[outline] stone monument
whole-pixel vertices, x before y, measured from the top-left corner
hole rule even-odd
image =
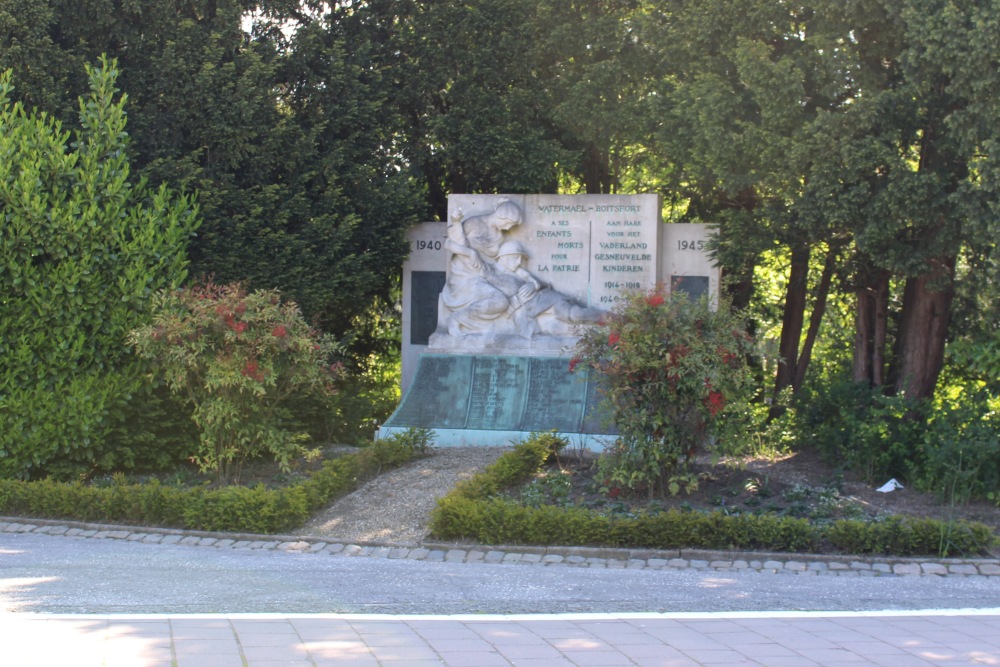
[[[609,416],[602,414],[597,378],[569,371],[569,358],[583,328],[601,320],[627,290],[655,288],[684,289],[694,296],[718,294],[718,270],[710,266],[704,249],[707,231],[703,225],[663,225],[660,221],[660,198],[656,195],[451,195],[448,222],[426,223],[410,230],[411,256],[403,270],[403,402],[379,432],[379,438],[410,427],[433,429],[437,445],[502,444],[537,431],[555,430],[581,446],[600,450],[615,438]]]

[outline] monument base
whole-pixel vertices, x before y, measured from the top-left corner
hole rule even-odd
[[[583,369],[571,374],[568,359],[554,356],[463,354],[428,354],[421,355],[414,380],[396,411],[379,430],[377,437],[382,438],[410,428],[424,428],[433,431],[436,446],[504,445],[539,432],[554,431],[569,440],[572,445],[601,452],[615,441],[616,431],[609,416],[605,411],[594,379]]]

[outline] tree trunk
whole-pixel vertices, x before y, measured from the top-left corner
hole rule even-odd
[[[897,392],[910,399],[917,400],[929,398],[933,395],[937,379],[943,365],[946,337],[954,291],[955,257],[945,257],[933,262],[931,269],[923,274],[907,279],[904,291],[899,333],[897,337],[895,360],[897,366],[893,376]]]
[[[880,280],[874,293],[874,337],[872,355],[872,385],[878,387],[885,384],[885,374],[886,362],[885,357],[888,327],[889,285],[890,279],[888,274],[884,274]]]
[[[866,286],[858,289],[855,316],[855,331],[854,354],[852,377],[855,382],[864,383],[870,386],[881,386],[884,382],[884,367],[889,286],[889,273],[881,273]]]
[[[611,190],[611,173],[608,153],[600,149],[592,143],[587,145],[583,158],[583,180],[587,194],[608,194]]]
[[[805,310],[808,292],[808,267],[811,250],[807,244],[802,244],[793,248],[788,283],[786,290],[779,347],[780,360],[774,386],[775,397],[785,388],[793,385],[796,373],[799,345],[805,318]]]
[[[830,247],[826,255],[820,281],[817,287],[815,301],[810,317],[810,321],[803,347],[795,368],[795,374],[792,385],[794,392],[798,392],[804,382],[805,374],[811,360],[811,354],[826,310],[827,300],[831,284],[838,251],[836,247]]]

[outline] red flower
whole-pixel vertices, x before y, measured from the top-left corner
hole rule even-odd
[[[617,498],[620,494],[622,490],[618,487],[613,487],[609,489],[609,496],[613,499]]]
[[[705,400],[705,404],[708,410],[710,415],[715,416],[721,411],[725,404],[725,397],[720,391],[711,390]]]
[[[620,340],[620,335],[616,332],[612,332],[608,338],[608,344],[613,346],[617,344]]]
[[[646,301],[649,306],[661,306],[664,302],[664,297],[659,294],[654,294],[647,297]]]
[[[691,351],[690,348],[682,344],[671,349],[669,353],[669,360],[667,366],[669,368],[675,367],[680,361],[680,360],[689,355]]]
[[[717,347],[716,352],[722,359],[723,363],[730,364],[737,358],[735,353],[731,352],[722,346],[721,345]]]
[[[272,331],[272,335],[276,337],[281,338],[285,337],[287,334],[286,328],[282,325],[277,325]]]
[[[581,361],[580,357],[575,357],[570,360],[569,365],[569,372],[573,373],[576,367]]]
[[[247,328],[247,322],[236,322],[232,325],[232,329],[238,334],[242,334]]]
[[[243,376],[248,377],[258,382],[263,382],[265,375],[259,367],[256,360],[248,360],[241,372]]]

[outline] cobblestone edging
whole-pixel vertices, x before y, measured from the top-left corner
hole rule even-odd
[[[533,565],[551,567],[582,567],[616,569],[674,570],[690,569],[723,572],[746,571],[780,574],[839,576],[899,576],[1000,577],[1000,559],[928,559],[715,551],[687,549],[662,551],[654,550],[575,547],[491,546],[427,542],[417,545],[378,543],[353,544],[315,537],[241,534],[118,526],[75,522],[31,519],[32,523],[22,523],[23,519],[0,517],[0,532],[42,534],[90,539],[109,539],[158,544],[173,544],[222,549],[271,550],[339,556],[414,560],[418,561]]]

